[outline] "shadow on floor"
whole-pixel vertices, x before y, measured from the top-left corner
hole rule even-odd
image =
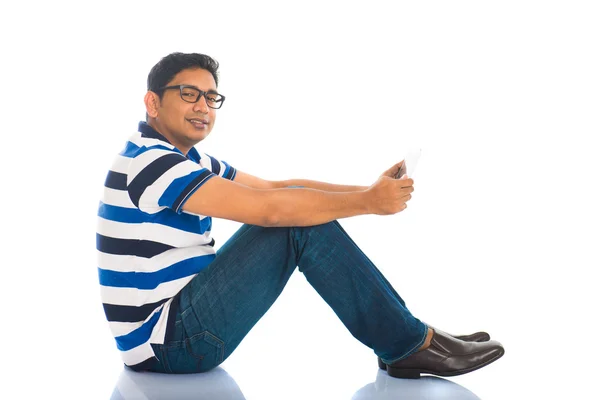
[[[158,400],[166,399],[173,400],[200,399],[223,400],[245,400],[244,395],[235,381],[221,366],[207,372],[196,374],[165,374],[149,372],[136,372],[126,369],[121,372],[110,400]]]
[[[419,379],[399,379],[391,377],[385,372],[380,370],[377,374],[376,381],[368,384],[361,388],[353,395],[352,400],[386,400],[390,399],[399,400],[480,400],[480,398],[470,391],[462,386],[449,380],[434,376],[424,376]]]
[[[135,372],[124,368],[119,377],[110,400],[160,400],[164,399],[175,400],[199,399],[222,400],[245,400],[243,393],[233,378],[221,366],[205,373],[193,374],[164,374],[148,372]],[[375,382],[370,383],[361,388],[352,396],[352,400],[481,400],[478,396],[462,386],[449,380],[433,376],[425,376],[415,380],[411,379],[399,379],[388,376],[385,371],[378,371]]]

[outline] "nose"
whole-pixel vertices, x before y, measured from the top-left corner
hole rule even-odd
[[[194,111],[198,111],[204,114],[208,113],[209,109],[209,108],[206,101],[206,97],[202,94],[200,98],[196,103],[194,103],[193,109]]]

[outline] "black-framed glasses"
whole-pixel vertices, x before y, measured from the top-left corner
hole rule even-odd
[[[179,89],[181,98],[185,101],[189,103],[195,103],[199,101],[203,95],[209,108],[218,109],[224,104],[225,96],[211,90],[207,92],[201,90],[193,86],[183,85],[176,85],[174,86],[168,86],[157,89],[161,91],[169,89]]]

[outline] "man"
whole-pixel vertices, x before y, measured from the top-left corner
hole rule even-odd
[[[393,179],[404,163],[394,164],[370,187],[336,185],[306,180],[271,182],[247,174],[193,147],[208,136],[215,123],[217,111],[224,103],[226,97],[218,93],[218,63],[206,55],[174,53],[163,58],[150,70],[145,101],[147,116],[115,160],[106,178],[104,195],[99,207],[97,241],[101,293],[105,312],[125,365],[133,369],[170,373],[190,373],[210,370],[225,360],[278,297],[296,267],[337,315],[355,338],[375,351],[381,367],[394,377],[417,378],[423,373],[451,376],[469,372],[489,364],[503,355],[503,347],[483,332],[457,338],[425,324],[411,314],[392,286],[335,220],[365,214],[390,215],[404,210],[413,190],[413,179]],[[245,223],[216,253],[213,247],[211,216]]]

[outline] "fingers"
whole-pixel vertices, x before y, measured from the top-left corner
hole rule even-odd
[[[410,186],[412,187],[405,187],[400,189],[399,192],[401,196],[403,196],[410,195],[413,191],[414,193],[414,187]]]
[[[402,165],[399,165],[395,176],[400,179],[404,179],[404,178],[406,175],[406,168],[403,162],[402,161]]]
[[[412,197],[410,193],[414,192],[414,187],[412,184],[413,180],[411,179],[407,179],[403,181],[403,185],[400,187],[400,191],[402,194],[402,199],[403,201],[407,201]],[[406,183],[408,182],[412,183],[409,185]]]
[[[398,180],[400,184],[400,187],[407,187],[412,186],[414,185],[414,181],[412,178],[408,178],[407,179],[406,174],[404,174],[403,177]]]
[[[401,200],[402,204],[400,207],[399,213],[401,211],[402,211],[407,208],[408,204],[408,202],[411,198],[412,197],[409,193],[408,195],[402,197]]]
[[[409,194],[408,194],[404,196],[402,196],[401,201],[406,202],[407,202],[413,197]]]

